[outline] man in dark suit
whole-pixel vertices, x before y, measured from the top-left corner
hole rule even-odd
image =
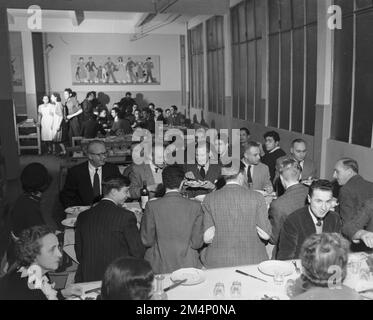
[[[359,170],[358,163],[354,159],[348,158],[341,158],[336,164],[334,170],[333,177],[337,180],[339,185],[342,186],[339,192],[339,212],[343,224],[347,223],[356,216],[358,210],[362,205],[365,200],[373,197],[373,183],[369,182],[359,175]]]
[[[184,168],[186,173],[193,174],[190,176],[194,176],[194,180],[190,183],[188,188],[186,189],[187,191],[188,197],[192,198],[197,196],[206,194],[210,192],[216,188],[216,184],[221,176],[221,164],[214,164],[210,162],[210,143],[203,143],[196,146],[195,151],[195,156],[196,156],[194,164],[186,164]],[[192,185],[197,181],[205,183],[199,186]]]
[[[342,232],[345,235],[354,243],[356,243],[359,247],[360,251],[364,251],[373,249],[373,198],[366,200],[357,212],[357,213],[350,221],[343,225]]]
[[[278,246],[278,250],[276,258],[280,260],[298,259],[302,245],[306,238],[315,233],[319,234],[325,232],[333,233],[332,232],[341,233],[341,222],[338,215],[331,210],[333,196],[331,183],[326,180],[319,180],[313,182],[310,187],[308,198],[309,205],[294,212],[287,217],[280,232],[280,237]]]
[[[266,151],[264,155],[261,160],[262,162],[263,163],[267,165],[269,169],[271,181],[273,181],[275,176],[276,168],[276,163],[277,159],[286,155],[286,153],[279,147],[280,138],[279,134],[275,131],[269,131],[264,134],[265,143]]]
[[[285,159],[280,165],[279,172],[280,170],[280,178],[286,190],[284,194],[272,202],[269,209],[269,217],[272,227],[272,233],[270,242],[275,245],[277,245],[280,232],[284,222],[289,215],[295,211],[305,206],[308,192],[308,187],[299,183],[299,178],[301,171],[301,169],[298,162],[293,159]]]
[[[163,198],[149,201],[146,206],[144,215],[141,222],[141,239],[146,248],[145,259],[149,261],[152,267],[154,273],[170,273],[180,268],[193,267],[197,268],[201,266],[199,260],[198,249],[202,247],[203,243],[203,213],[200,203],[181,196],[180,192],[184,178],[184,171],[181,165],[171,165],[164,169],[162,175],[163,181],[166,189],[166,193]]]
[[[101,197],[102,191],[101,182],[107,177],[120,174],[119,170],[117,166],[106,162],[107,153],[104,142],[96,140],[89,143],[87,150],[88,161],[70,168],[67,174],[65,184],[60,194],[60,200],[64,208],[72,206],[84,206],[91,205]]]
[[[81,131],[80,135],[84,138],[89,139],[96,138],[99,132],[100,133],[104,136],[106,135],[106,132],[101,124],[97,121],[96,117],[97,116],[92,113],[91,115],[87,115],[87,120],[85,120],[82,124]]]
[[[170,109],[171,113],[169,117],[167,119],[167,123],[170,125],[174,126],[178,126],[182,124],[181,121],[182,116],[178,111],[178,109],[176,105],[172,105]]]
[[[127,199],[130,181],[126,178],[121,176],[115,176],[104,179],[103,188],[104,198],[95,206],[79,215],[76,223],[75,242],[75,246],[76,256],[79,264],[75,279],[75,282],[85,282],[101,280],[108,265],[118,257],[125,256],[140,258],[144,256],[144,248],[141,241],[136,218],[132,212],[122,208],[123,202]]]

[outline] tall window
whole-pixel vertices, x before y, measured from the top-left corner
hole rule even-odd
[[[372,88],[373,78],[373,65],[372,61],[373,51],[373,30],[372,26],[373,16],[373,8],[372,1],[364,0],[335,0],[335,4],[341,6],[343,14],[342,29],[334,31],[335,38],[334,45],[334,56],[333,103],[332,132],[331,137],[334,139],[367,147],[372,147],[373,99],[373,92]]]
[[[221,16],[215,16],[208,20],[206,25],[207,35],[207,53],[208,99],[208,111],[225,115],[225,87],[224,64],[224,18]]]
[[[192,29],[188,31],[189,46],[190,60],[190,102],[192,107],[197,108],[203,108],[204,104],[204,65],[203,61],[204,57],[203,52],[203,26],[204,25],[200,24]]]
[[[316,95],[317,51],[317,0],[268,0],[269,34],[269,96],[268,125],[284,129],[314,135]]]
[[[262,24],[263,20],[262,5],[263,0],[246,0],[231,8],[232,55],[232,84],[233,106],[233,117],[264,124],[265,122],[265,112],[264,107],[261,102],[261,66]]]

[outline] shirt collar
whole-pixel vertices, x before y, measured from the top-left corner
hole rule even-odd
[[[269,153],[272,153],[281,148],[278,146],[273,149],[274,150],[269,151]]]
[[[228,181],[227,180],[226,185],[237,185],[242,186],[236,181]]]
[[[312,213],[310,206],[308,206],[308,209],[312,219],[315,225],[317,224],[319,219],[315,218],[317,217]],[[323,219],[321,219],[319,220],[323,221]]]
[[[101,166],[97,168],[95,167],[88,161],[88,167],[89,171],[95,173],[96,169],[98,169],[98,173],[101,173],[102,169],[102,166]]]
[[[101,201],[104,200],[110,201],[116,205],[117,205],[117,204],[114,200],[107,197],[105,197],[101,199]]]
[[[209,162],[208,162],[202,167],[206,170],[204,171],[207,172],[209,168]],[[198,169],[200,170],[202,166],[198,164],[196,165],[198,165]]]

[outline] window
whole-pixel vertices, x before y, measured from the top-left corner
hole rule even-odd
[[[204,104],[204,65],[203,61],[204,57],[203,50],[203,26],[204,25],[200,24],[192,29],[188,31],[189,46],[190,60],[190,101],[191,107],[196,108],[203,108]]]
[[[208,79],[207,77],[208,85],[208,111],[220,114],[225,114],[225,87],[224,64],[224,18],[221,16],[215,16],[208,20],[206,25],[207,39],[207,71]]]
[[[231,8],[232,60],[232,84],[233,106],[233,118],[252,121],[265,124],[265,111],[261,101],[261,83],[262,79],[261,72],[261,57],[262,53],[261,49],[262,41],[262,4],[262,0],[246,0]]]
[[[334,30],[334,56],[333,77],[332,126],[331,137],[336,140],[368,147],[372,147],[373,99],[373,92],[370,85],[373,81],[373,65],[370,60],[373,54],[373,30],[370,25],[373,19],[373,8],[372,1],[362,0],[349,1],[343,0],[336,1],[335,4],[340,5],[343,13],[342,30]]]

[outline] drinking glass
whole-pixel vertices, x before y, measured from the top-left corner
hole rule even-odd
[[[276,270],[273,278],[275,284],[278,285],[282,285],[284,282],[284,275],[282,271],[278,270]]]
[[[285,289],[287,296],[291,298],[292,297],[294,296],[294,291],[293,291],[295,283],[295,280],[291,279],[290,279],[286,281]]]
[[[352,260],[352,261],[348,263],[348,266],[352,273],[353,274],[359,274],[359,273],[361,266],[361,261],[359,260]]]
[[[234,297],[240,297],[241,295],[241,282],[239,281],[234,281],[232,284],[230,291],[231,291],[231,296]]]
[[[223,298],[225,294],[225,291],[224,284],[220,282],[218,283],[216,283],[214,290],[214,297],[219,298]]]

